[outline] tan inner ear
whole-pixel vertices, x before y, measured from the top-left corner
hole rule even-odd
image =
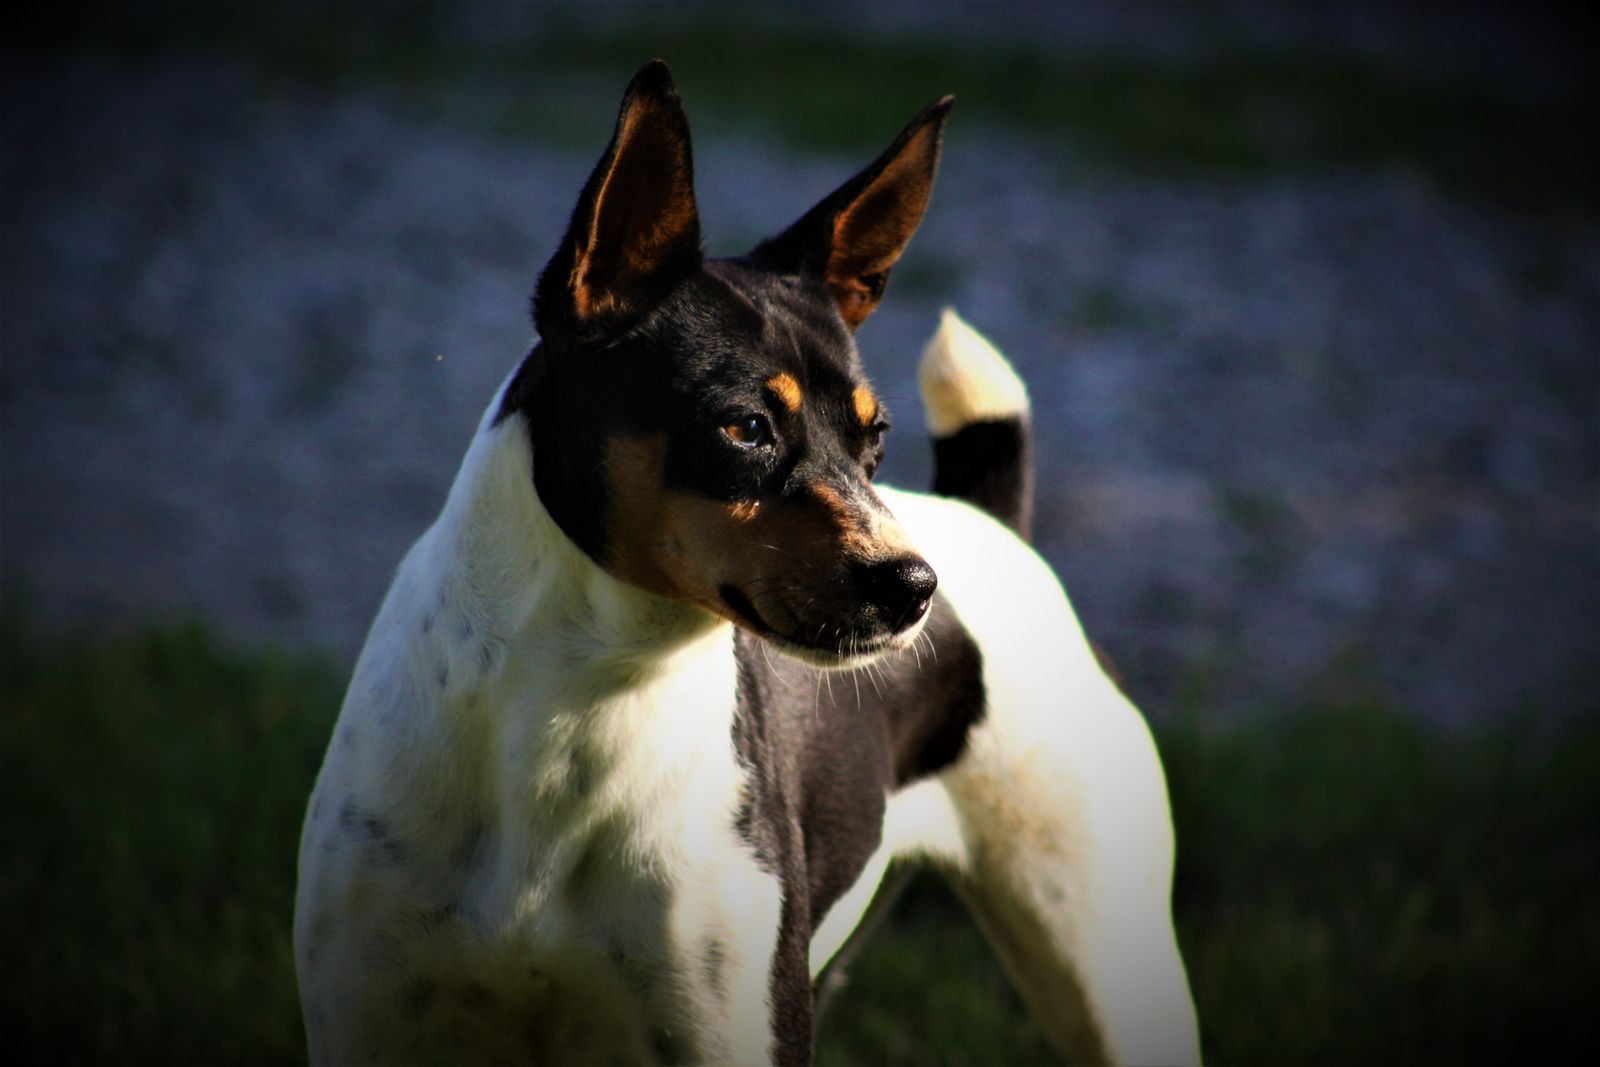
[[[917,132],[869,186],[839,214],[834,223],[832,248],[826,272],[827,282],[849,327],[854,328],[873,311],[883,290],[883,277],[899,258],[918,227],[929,202],[936,154],[938,126],[927,126]]]
[[[629,108],[618,132],[613,160],[597,194],[586,241],[576,252],[570,283],[576,313],[581,320],[627,309],[638,288],[684,240],[697,240],[698,219],[688,158],[674,127],[676,116],[648,101],[637,102]]]

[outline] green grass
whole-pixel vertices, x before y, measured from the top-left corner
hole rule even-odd
[[[1175,908],[1210,1059],[1219,1062],[1521,1062],[1554,1058],[1600,1039],[1590,1003],[1600,972],[1599,716],[1519,720],[1470,732],[1442,733],[1356,696],[1276,718],[1219,725],[1190,710],[1159,726],[1181,846]],[[299,821],[342,685],[325,664],[226,650],[194,627],[96,639],[40,637],[11,617],[0,626],[0,822],[6,847],[0,858],[0,957],[6,960],[0,1023],[25,1062],[295,1062],[303,1057],[288,931]],[[1011,1063],[1048,1061],[1047,1047],[975,931],[937,880],[922,875],[851,969],[848,989],[825,1018],[818,1045],[821,1063]]]
[[[964,1065],[1054,1063],[1059,1061],[986,944],[944,882],[930,870],[915,874],[891,913],[847,967],[845,985],[830,1001],[818,1032],[817,1061],[823,1067],[873,1063],[915,1065]]]
[[[340,694],[340,681],[326,668],[268,656],[239,656],[219,648],[197,628],[172,629],[101,641],[35,639],[11,619],[0,626],[0,836],[6,847],[0,858],[0,959],[5,959],[0,1013],[9,1045],[31,1063],[266,1063],[303,1061],[289,927],[300,818]]]
[[[560,6],[545,7],[536,32],[527,39],[471,40],[450,28],[450,7],[434,2],[316,5],[116,5],[90,18],[74,7],[40,15],[12,38],[16,47],[50,51],[94,46],[135,55],[225,51],[244,57],[272,76],[343,87],[376,82],[464,91],[473,103],[451,108],[449,122],[482,124],[498,132],[599,150],[625,81],[643,60],[659,55],[671,62],[695,123],[773,132],[804,149],[874,152],[920,107],[946,91],[960,98],[951,134],[986,126],[1036,135],[1091,164],[1158,175],[1246,175],[1370,164],[1408,166],[1445,187],[1526,208],[1592,211],[1600,202],[1600,169],[1581,132],[1600,126],[1600,88],[1593,80],[1571,99],[1518,101],[1466,79],[1428,81],[1348,59],[1243,51],[1192,64],[1167,64],[1111,55],[1059,57],[1038,49],[914,35],[854,34],[812,23],[778,23],[747,6],[676,17],[645,14],[607,29],[563,17]],[[513,93],[474,93],[492,83]]]
[[[1238,1062],[1513,1061],[1573,1050],[1600,1037],[1588,1003],[1600,974],[1600,839],[1594,823],[1600,797],[1600,721],[1591,715],[1548,727],[1526,717],[1465,734],[1441,734],[1377,705],[1322,706],[1271,722],[1208,730],[1191,717],[1161,732],[1181,850],[1174,905],[1210,1052],[1217,1060]]]

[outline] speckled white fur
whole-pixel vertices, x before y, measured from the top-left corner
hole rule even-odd
[[[619,582],[597,567],[559,531],[532,493],[529,438],[518,414],[495,426],[498,396],[478,431],[440,517],[407,556],[368,636],[315,791],[303,836],[296,918],[297,966],[314,1062],[408,1061],[484,1045],[487,1030],[510,1019],[524,1057],[530,1045],[552,1061],[652,1060],[651,1040],[688,1042],[703,1057],[758,1063],[769,1057],[767,984],[779,913],[779,886],[734,836],[742,773],[734,753],[735,663],[728,624]],[[660,1019],[621,1017],[630,955],[682,959],[681,974],[654,975]],[[497,1010],[453,1010],[455,1001],[482,1001],[486,990]],[[384,847],[404,852],[385,864]],[[549,1031],[523,1038],[530,1024]]]

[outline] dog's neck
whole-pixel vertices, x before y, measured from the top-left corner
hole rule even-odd
[[[530,439],[523,415],[515,412],[497,420],[499,396],[484,417],[439,518],[420,545],[413,595],[422,603],[427,642],[449,664],[450,688],[492,685],[492,675],[505,671],[507,658],[519,656],[560,665],[560,672],[571,684],[591,691],[605,679],[644,679],[676,658],[676,653],[707,640],[727,637],[728,624],[704,611],[651,593],[611,576],[566,536],[540,501],[534,488]]]
[[[493,775],[490,765],[527,768],[561,756],[563,750],[595,737],[622,738],[684,727],[672,721],[677,709],[702,703],[698,693],[732,687],[732,626],[706,612],[639,589],[608,574],[565,535],[535,494],[529,431],[520,412],[498,419],[498,395],[481,423],[439,516],[402,565],[357,667],[350,699],[367,704],[378,721],[395,723],[392,736],[429,736],[432,751],[473,762],[467,776]],[[732,714],[731,698],[706,727],[725,738]],[[478,746],[487,738],[501,753],[492,758]],[[511,793],[526,788],[525,780],[500,783]]]
[[[562,532],[535,495],[529,434],[520,413],[496,421],[498,397],[483,420],[438,518],[405,560],[369,638],[347,697],[345,735],[332,751],[356,789],[401,822],[427,827],[437,841],[485,824],[513,870],[526,860],[556,880],[572,857],[562,850],[601,812],[672,806],[709,788],[729,810],[737,791],[731,745],[736,671],[731,625],[703,611],[659,597],[611,577]],[[526,902],[507,885],[478,901],[484,913],[505,917]],[[669,850],[672,841],[664,836],[647,847]]]

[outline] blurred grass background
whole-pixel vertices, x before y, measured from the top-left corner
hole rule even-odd
[[[1590,1003],[1600,975],[1600,834],[1595,833],[1600,724],[1593,708],[1532,709],[1489,725],[1445,732],[1361,686],[1355,669],[1292,704],[1224,718],[1208,702],[1204,663],[1194,663],[1195,685],[1154,723],[1170,781],[1180,849],[1175,905],[1209,1059],[1215,1062],[1523,1061],[1571,1054],[1600,1038]],[[961,98],[962,113],[1060,145],[1064,183],[1092,168],[1209,178],[1401,162],[1449,191],[1526,210],[1593,213],[1600,190],[1599,156],[1582,150],[1598,116],[1594,87],[1556,99],[1507,97],[1460,78],[1413,78],[1355,60],[1245,52],[1174,65],[1115,55],[1059,61],[1036,50],[926,36],[853,36],[702,9],[694,17],[596,24],[551,13],[533,38],[460,34],[451,4],[128,6],[32,12],[6,46],[44,55],[94,50],[137,58],[222,53],[247,61],[264,79],[338,87],[395,85],[428,90],[407,99],[435,120],[507,137],[590,148],[615,106],[616,90],[644,57],[666,55],[692,100],[698,132],[763,131],[808,149],[870,152],[926,99],[927,71]],[[331,661],[226,647],[201,625],[87,637],[42,633],[13,607],[0,623],[0,888],[1,1028],[25,1062],[298,1062],[304,1057],[288,935],[300,817],[344,684]],[[979,936],[935,875],[920,875],[864,953],[821,1026],[821,1063],[1025,1063],[1052,1057]],[[1085,315],[1121,315],[1108,296]]]
[[[1600,719],[1527,716],[1468,732],[1442,733],[1392,709],[1351,696],[1279,716],[1212,725],[1199,704],[1157,724],[1180,840],[1175,913],[1212,1063],[1527,1062],[1575,1052],[1600,1038],[1591,1003],[1600,948],[1600,838],[1595,832],[1593,767],[1600,766]],[[328,663],[223,648],[198,624],[102,638],[41,637],[12,612],[0,626],[0,817],[6,848],[0,864],[0,955],[5,961],[0,1028],[25,1063],[294,1063],[304,1058],[289,936],[300,817],[340,700],[342,678]],[[855,963],[820,1027],[820,1063],[1049,1063],[1053,1057],[981,938],[935,875],[921,873]]]
[[[601,5],[582,14],[561,4],[535,5],[536,18],[517,18],[510,4],[474,25],[470,6],[433,0],[383,3],[217,5],[190,1],[153,5],[104,5],[89,19],[76,7],[32,12],[12,42],[35,51],[98,49],[142,58],[219,53],[246,60],[267,76],[332,88],[389,84],[445,90],[434,103],[453,124],[588,149],[614,108],[615,89],[649,56],[667,57],[690,98],[697,129],[773,133],[802,149],[876,153],[885,135],[926,103],[930,71],[941,88],[958,96],[964,121],[1050,137],[1089,164],[1147,173],[1240,175],[1364,164],[1405,163],[1449,189],[1541,211],[1592,210],[1600,196],[1600,157],[1586,150],[1582,133],[1600,121],[1600,90],[1592,77],[1572,93],[1507,95],[1459,72],[1426,77],[1349,57],[1240,48],[1182,63],[1114,52],[1061,56],[1005,38],[966,37],[918,20],[910,7],[900,33],[851,32],[848,24],[797,21],[793,11],[713,2],[673,6]],[[1009,15],[1025,19],[1028,8],[1012,6]]]

